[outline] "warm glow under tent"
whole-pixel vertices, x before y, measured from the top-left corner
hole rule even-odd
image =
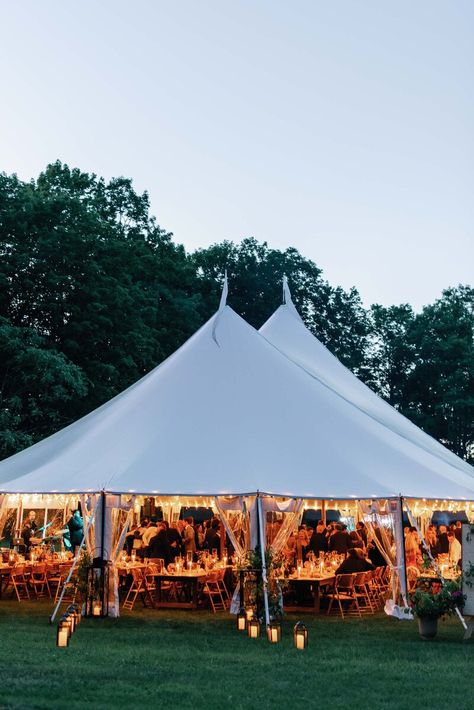
[[[284,302],[260,329],[260,333],[283,353],[306,370],[315,379],[352,404],[361,411],[396,434],[450,465],[469,475],[474,477],[474,468],[446,448],[436,440],[419,428],[361,381],[332,354],[305,326],[292,301],[290,292],[285,277],[284,282]]]
[[[323,378],[308,374],[311,368],[296,364],[268,341],[268,323],[263,337],[224,303],[217,313],[168,359],[134,385],[98,409],[59,432],[0,463],[0,493],[108,492],[171,495],[210,495],[264,492],[273,494],[334,499],[361,499],[394,497],[474,499],[474,479],[456,457],[439,455],[435,445],[431,448],[397,432],[328,385]]]

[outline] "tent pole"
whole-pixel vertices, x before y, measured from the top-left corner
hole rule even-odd
[[[106,563],[105,558],[105,528],[106,506],[106,495],[103,490],[101,493],[101,532],[100,555],[100,563],[101,569],[100,573],[102,578],[101,582],[102,600],[101,598],[102,610],[106,609],[106,595],[109,595],[105,585],[105,567]]]
[[[90,520],[86,521],[86,525],[84,527],[81,542],[77,549],[73,562],[63,586],[63,588],[54,610],[50,618],[50,623],[52,623],[62,602],[64,594],[73,574],[75,568],[79,559],[83,547],[85,543],[88,532],[95,519],[98,507],[98,501],[90,518]]]
[[[401,570],[399,571],[400,577],[400,589],[404,604],[408,605],[408,591],[406,567],[405,545],[403,523],[403,497],[399,496],[397,500],[398,513],[399,522],[398,529],[399,541],[400,539],[399,547],[401,554]],[[404,584],[402,589],[402,577]],[[405,594],[403,591],[404,588]]]
[[[268,591],[268,587],[267,572],[265,554],[265,544],[263,520],[262,505],[261,497],[257,493],[257,504],[258,522],[261,554],[262,566],[262,571],[263,593],[264,601],[265,619],[266,627],[268,628],[270,621],[269,614]]]

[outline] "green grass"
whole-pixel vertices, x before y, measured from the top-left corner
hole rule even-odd
[[[474,648],[471,642],[462,642],[462,628],[456,620],[441,622],[438,638],[431,642],[420,641],[415,622],[398,622],[380,615],[360,620],[305,616],[309,630],[309,648],[303,653],[292,647],[291,629],[296,617],[287,617],[281,645],[271,645],[263,638],[251,640],[236,631],[233,617],[199,612],[148,612],[138,606],[132,614],[126,613],[118,620],[84,620],[73,637],[69,649],[55,648],[55,628],[48,625],[50,606],[44,602],[20,603],[5,600],[0,602],[0,708],[55,708],[72,710],[89,708],[154,708],[168,706],[174,710],[184,708],[323,708],[328,710],[353,706],[361,710],[393,708],[412,710],[454,708],[474,708],[472,687]]]

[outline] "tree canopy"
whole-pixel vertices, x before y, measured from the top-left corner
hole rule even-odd
[[[229,304],[258,329],[281,302],[282,275],[288,276],[294,301],[307,326],[341,361],[396,407],[454,451],[473,460],[474,384],[473,360],[474,290],[468,286],[447,289],[439,300],[416,315],[409,305],[364,308],[357,290],[334,287],[324,279],[321,268],[291,247],[281,252],[249,237],[237,244],[225,241],[189,254],[151,216],[148,195],[135,192],[131,180],[122,177],[106,180],[56,162],[29,183],[13,175],[0,174],[0,457],[4,457],[53,432],[105,402],[150,370],[175,350],[216,310],[225,269],[229,277]]]

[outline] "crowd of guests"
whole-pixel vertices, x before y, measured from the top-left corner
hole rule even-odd
[[[446,555],[450,563],[454,565],[459,565],[461,559],[462,547],[462,523],[459,521],[448,526],[444,525],[429,525],[425,532],[425,540],[430,549],[432,556],[436,558],[441,555]],[[415,527],[407,526],[404,530],[406,567],[418,566],[422,563],[423,557],[423,549],[420,537]]]
[[[332,522],[327,525],[320,519],[314,530],[305,525],[301,525],[298,530],[290,536],[284,551],[288,567],[295,567],[298,561],[304,561],[313,555],[317,557],[322,553],[334,553],[346,556],[336,573],[347,573],[365,571],[380,566],[385,566],[387,563],[379,547],[383,547],[380,532],[375,524],[374,531],[379,540],[379,545],[369,538],[366,525],[361,521],[356,524],[356,529],[349,532],[346,525],[340,522]]]
[[[132,527],[125,539],[125,549],[129,556],[134,549],[137,556],[143,558],[158,558],[163,559],[166,565],[174,561],[176,557],[185,556],[190,552],[195,560],[199,552],[204,551],[215,552],[219,558],[221,549],[221,525],[219,519],[214,517],[201,523],[194,523],[193,517],[188,517],[183,520],[179,520],[170,524],[166,521],[156,521],[145,518],[138,524]]]

